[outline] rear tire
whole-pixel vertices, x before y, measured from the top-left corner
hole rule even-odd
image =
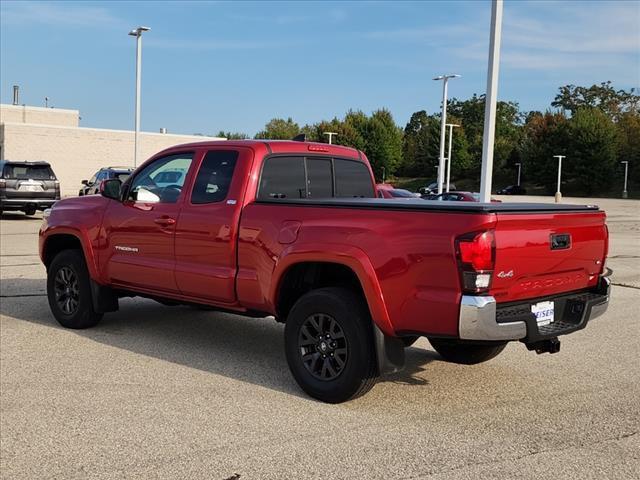
[[[51,311],[60,324],[66,328],[81,329],[93,327],[100,321],[103,315],[94,311],[91,288],[90,279],[83,253],[78,250],[64,250],[55,256],[47,271],[47,295]]]
[[[502,352],[506,346],[506,343],[490,344],[477,344],[463,343],[458,340],[454,340],[435,338],[428,338],[431,344],[437,352],[447,361],[454,363],[469,365],[478,364],[492,359]]]
[[[307,293],[296,302],[289,314],[285,326],[285,351],[288,364],[294,378],[300,387],[310,396],[327,403],[340,403],[362,395],[372,388],[377,377],[377,370],[370,316],[368,310],[361,297],[349,290],[341,288],[321,288]]]

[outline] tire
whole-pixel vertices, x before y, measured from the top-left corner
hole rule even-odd
[[[492,359],[502,352],[506,346],[506,343],[490,344],[479,344],[463,343],[457,340],[442,339],[436,338],[429,338],[430,343],[434,348],[445,360],[453,363],[469,365],[478,364]]]
[[[421,337],[417,336],[407,336],[403,337],[400,337],[400,339],[403,343],[405,347],[410,347]]]
[[[339,403],[361,396],[372,388],[378,375],[370,315],[361,297],[347,289],[339,288],[321,288],[307,293],[296,302],[289,314],[285,326],[285,351],[288,364],[294,378],[300,387],[310,396],[327,403]]]
[[[103,315],[94,311],[93,305],[90,279],[84,256],[80,250],[64,250],[55,256],[48,269],[47,276],[47,294],[50,308],[54,316],[63,327],[77,329],[89,328],[98,324]]]

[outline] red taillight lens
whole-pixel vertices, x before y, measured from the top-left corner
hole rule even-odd
[[[494,235],[493,231],[488,231],[479,233],[470,238],[462,237],[458,239],[458,244],[460,260],[463,265],[469,265],[474,271],[492,270],[494,263]]]
[[[456,247],[462,282],[463,290],[468,293],[481,293],[489,290],[495,262],[495,238],[493,229],[485,231],[467,234],[457,238],[456,243]]]

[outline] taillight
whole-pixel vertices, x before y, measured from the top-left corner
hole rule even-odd
[[[465,293],[485,293],[490,289],[495,261],[495,237],[493,229],[482,232],[476,232],[460,236],[456,240],[456,253],[461,275],[462,288]]]

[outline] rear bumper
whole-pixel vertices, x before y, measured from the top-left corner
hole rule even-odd
[[[48,198],[36,198],[32,199],[28,198],[12,198],[10,199],[0,199],[0,208],[3,210],[22,210],[32,208],[39,210],[43,210],[49,208],[60,199]]]
[[[459,337],[465,340],[496,341],[522,340],[528,343],[552,338],[574,332],[585,327],[589,321],[605,313],[609,305],[610,280],[602,276],[596,289],[590,291],[547,298],[541,298],[510,304],[497,304],[493,296],[462,296],[459,318]],[[531,312],[531,304],[547,300],[554,300],[556,315],[554,323],[539,327],[534,316]]]

